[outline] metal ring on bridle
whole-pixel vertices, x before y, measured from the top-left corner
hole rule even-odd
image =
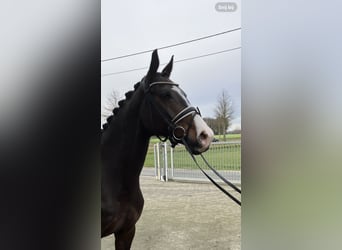
[[[174,134],[172,134],[174,139],[178,141],[180,141],[186,136],[186,132],[184,128],[181,126],[177,126],[173,129],[172,133]],[[182,134],[182,136],[177,136],[175,133],[175,131],[178,129],[180,129]]]

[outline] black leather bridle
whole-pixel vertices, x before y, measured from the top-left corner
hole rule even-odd
[[[145,79],[143,79],[142,82],[144,86],[145,95],[146,99],[158,112],[162,117],[164,121],[168,124],[168,129],[169,133],[167,137],[163,139],[157,136],[160,140],[164,142],[169,139],[173,148],[179,143],[183,143],[185,147],[191,156],[193,160],[197,166],[208,179],[218,188],[236,203],[241,206],[241,201],[236,198],[223,188],[208,175],[198,163],[185,139],[192,124],[194,119],[195,115],[201,115],[199,109],[192,106],[187,106],[176,115],[172,118],[170,118],[166,111],[161,109],[157,104],[150,90],[153,86],[160,85],[164,85],[179,86],[178,84],[171,82],[166,82],[160,81],[152,83],[145,87]],[[204,157],[201,153],[200,155],[203,160],[210,169],[222,180],[236,191],[241,194],[241,190],[232,183],[226,179],[213,168]],[[187,130],[185,128],[178,124],[179,122],[190,115],[193,116]]]
[[[156,135],[161,141],[165,141],[169,139],[172,147],[174,147],[185,139],[188,134],[188,131],[192,124],[195,115],[201,115],[199,109],[192,106],[187,106],[172,118],[170,118],[169,114],[158,105],[157,104],[153,95],[151,92],[151,88],[158,85],[167,85],[174,86],[178,87],[179,85],[175,83],[171,82],[159,81],[151,83],[147,86],[144,80],[143,81],[145,95],[146,99],[157,111],[163,119],[168,125],[168,136],[163,139]],[[189,125],[187,129],[186,129],[178,123],[190,115],[192,118]]]

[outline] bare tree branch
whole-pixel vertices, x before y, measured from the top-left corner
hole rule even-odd
[[[106,103],[103,108],[101,116],[103,117],[107,117],[111,115],[114,108],[117,107],[118,107],[118,102],[120,98],[119,96],[119,92],[114,90],[107,96]]]
[[[222,91],[219,95],[217,101],[217,105],[215,109],[215,117],[217,121],[218,129],[219,133],[223,134],[224,138],[224,141],[226,138],[226,133],[228,128],[231,124],[231,120],[233,119],[233,113],[232,102],[231,98],[227,92],[226,90],[222,90]]]

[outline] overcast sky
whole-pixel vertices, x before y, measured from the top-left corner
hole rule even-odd
[[[240,1],[234,1],[237,5],[237,10],[233,12],[218,12],[215,8],[216,1],[179,1],[161,1],[153,0],[137,1],[120,1],[102,0],[102,37],[101,41],[102,51],[102,59],[110,58],[156,48],[181,42],[241,27],[241,6]],[[217,102],[217,97],[224,88],[232,98],[235,117],[233,123],[240,125],[241,121],[241,49],[233,51],[174,64],[173,71],[170,78],[179,84],[182,89],[186,92],[191,103],[199,107],[204,117],[214,117],[214,109]],[[187,44],[158,51],[161,64],[167,62],[173,54],[175,60],[179,60],[238,47],[241,45],[241,30]],[[127,73],[106,76],[102,76],[102,107],[112,91],[116,89],[122,97],[128,91],[133,89],[133,85],[145,75],[147,70],[140,70]],[[100,63],[102,67],[102,74],[122,71],[149,66],[151,53]]]

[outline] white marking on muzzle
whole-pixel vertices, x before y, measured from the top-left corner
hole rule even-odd
[[[199,150],[201,152],[205,151],[210,145],[213,139],[214,135],[213,131],[212,130],[205,122],[200,115],[195,115],[194,119],[194,123],[196,130],[196,137],[198,142],[201,147]]]

